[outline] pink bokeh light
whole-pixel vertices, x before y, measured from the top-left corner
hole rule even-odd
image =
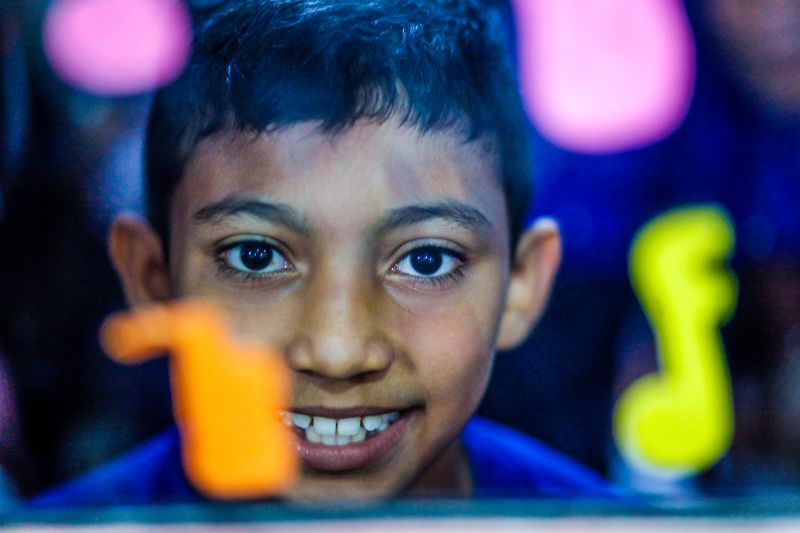
[[[44,49],[54,71],[67,83],[85,91],[106,96],[139,94],[153,90],[171,81],[179,75],[186,63],[191,45],[191,26],[188,12],[181,0],[55,0],[47,13],[44,28]]]
[[[610,153],[639,148],[665,138],[681,124],[691,103],[695,80],[696,64],[695,46],[687,15],[680,0],[513,0],[518,28],[521,88],[527,111],[539,131],[553,143],[572,151],[595,154]]]

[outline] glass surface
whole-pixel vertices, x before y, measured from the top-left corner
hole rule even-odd
[[[481,361],[446,361],[446,341],[469,353],[491,332],[498,295],[484,281],[446,323],[431,303],[501,255],[495,238],[483,238],[472,213],[436,204],[451,220],[423,238],[386,240],[366,253],[360,248],[344,258],[389,255],[363,272],[381,271],[392,296],[430,328],[394,330],[398,344],[420,341],[411,367],[431,370],[403,391],[444,387],[461,401],[444,404],[440,420],[461,416],[472,401],[478,415],[517,430],[587,467],[636,500],[634,505],[520,497],[513,500],[405,500],[381,504],[227,504],[34,511],[23,507],[34,496],[91,472],[175,426],[172,403],[187,391],[172,389],[166,356],[129,366],[118,364],[105,354],[98,335],[105,318],[128,307],[128,299],[108,256],[108,232],[118,214],[146,217],[144,143],[154,91],[173,80],[187,60],[187,8],[205,14],[227,9],[230,0],[5,0],[0,3],[0,510],[0,525],[35,529],[41,525],[77,525],[101,531],[135,525],[261,525],[282,529],[473,529],[610,530],[800,530],[800,137],[800,3],[775,0],[640,0],[634,13],[621,0],[575,0],[547,10],[533,0],[485,0],[498,14],[523,96],[535,175],[533,205],[524,216],[526,228],[545,216],[558,222],[562,240],[560,268],[535,329],[517,347]],[[231,309],[264,310],[256,303],[314,267],[279,231],[263,236],[252,223],[234,239],[215,240],[212,260],[191,279],[214,279],[199,290],[188,281],[183,289],[217,297]],[[300,152],[309,132],[299,132],[286,144],[299,150],[286,164],[285,187],[298,199],[317,198],[315,215],[340,202],[352,202],[343,216],[364,212],[383,198],[361,182],[337,191],[296,171],[321,152],[333,156],[349,149],[355,162],[368,166],[368,146],[388,137],[397,149],[419,150],[394,167],[397,175],[450,149],[380,129],[353,129],[312,151]],[[230,143],[234,161],[251,165],[232,178],[213,157],[198,164],[191,198],[209,194],[220,181],[246,181],[267,168],[255,143]],[[217,215],[231,209],[287,220],[286,211],[227,202],[194,218],[208,235],[220,230]],[[372,412],[345,437],[349,446],[386,429],[405,413]],[[327,294],[282,330],[307,323],[323,334]],[[453,166],[479,175],[485,161],[466,149],[450,159]],[[471,365],[492,371],[484,397],[478,399],[479,379],[469,380]],[[346,248],[354,239],[328,234],[314,242]],[[293,431],[308,438],[311,419],[299,412]],[[232,312],[246,333],[269,328]],[[377,311],[342,326],[357,329],[378,319]],[[393,189],[423,196],[427,181]],[[417,211],[383,221],[383,229],[421,214]],[[307,379],[302,356],[294,359],[295,379]],[[465,382],[457,387],[439,377],[460,372]],[[314,468],[331,466],[324,453],[316,456]],[[229,65],[226,83],[245,75]],[[313,216],[283,224],[302,228]],[[498,191],[488,186],[476,198],[485,199]],[[399,328],[408,323],[393,318],[385,327]],[[263,379],[248,382],[256,396]],[[225,403],[211,394],[206,405]]]

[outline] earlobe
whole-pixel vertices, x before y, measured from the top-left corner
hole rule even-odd
[[[160,239],[147,223],[133,216],[121,215],[113,222],[108,239],[109,255],[122,284],[129,305],[133,307],[168,300],[172,295],[170,279]]]
[[[498,350],[505,350],[513,348],[524,341],[540,317],[548,300],[561,258],[561,244],[559,228],[555,220],[543,218],[536,221],[520,238],[515,255],[507,292],[505,308],[501,319],[497,345]]]

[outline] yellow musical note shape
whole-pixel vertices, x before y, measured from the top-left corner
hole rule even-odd
[[[181,433],[183,460],[187,476],[196,488],[210,497],[224,499],[248,499],[264,497],[281,491],[294,481],[298,466],[289,431],[280,421],[278,409],[286,407],[290,392],[289,385],[290,375],[278,353],[265,349],[236,343],[230,338],[222,315],[209,305],[193,302],[156,306],[110,317],[101,328],[101,343],[111,358],[123,363],[134,364],[156,356],[165,349],[169,351],[174,414]]]
[[[692,206],[671,211],[651,221],[637,235],[631,249],[629,266],[633,287],[653,328],[662,372],[643,377],[625,391],[617,404],[614,419],[615,436],[621,453],[632,466],[667,477],[679,478],[698,473],[712,466],[726,453],[733,436],[733,418],[732,395],[720,327],[733,316],[737,298],[737,283],[733,273],[724,266],[733,251],[735,236],[731,221],[721,209],[713,206]]]

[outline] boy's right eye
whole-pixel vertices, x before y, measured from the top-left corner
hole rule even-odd
[[[292,270],[292,265],[276,247],[264,241],[252,240],[235,242],[225,246],[220,252],[219,259],[223,268],[245,275],[257,276]]]

